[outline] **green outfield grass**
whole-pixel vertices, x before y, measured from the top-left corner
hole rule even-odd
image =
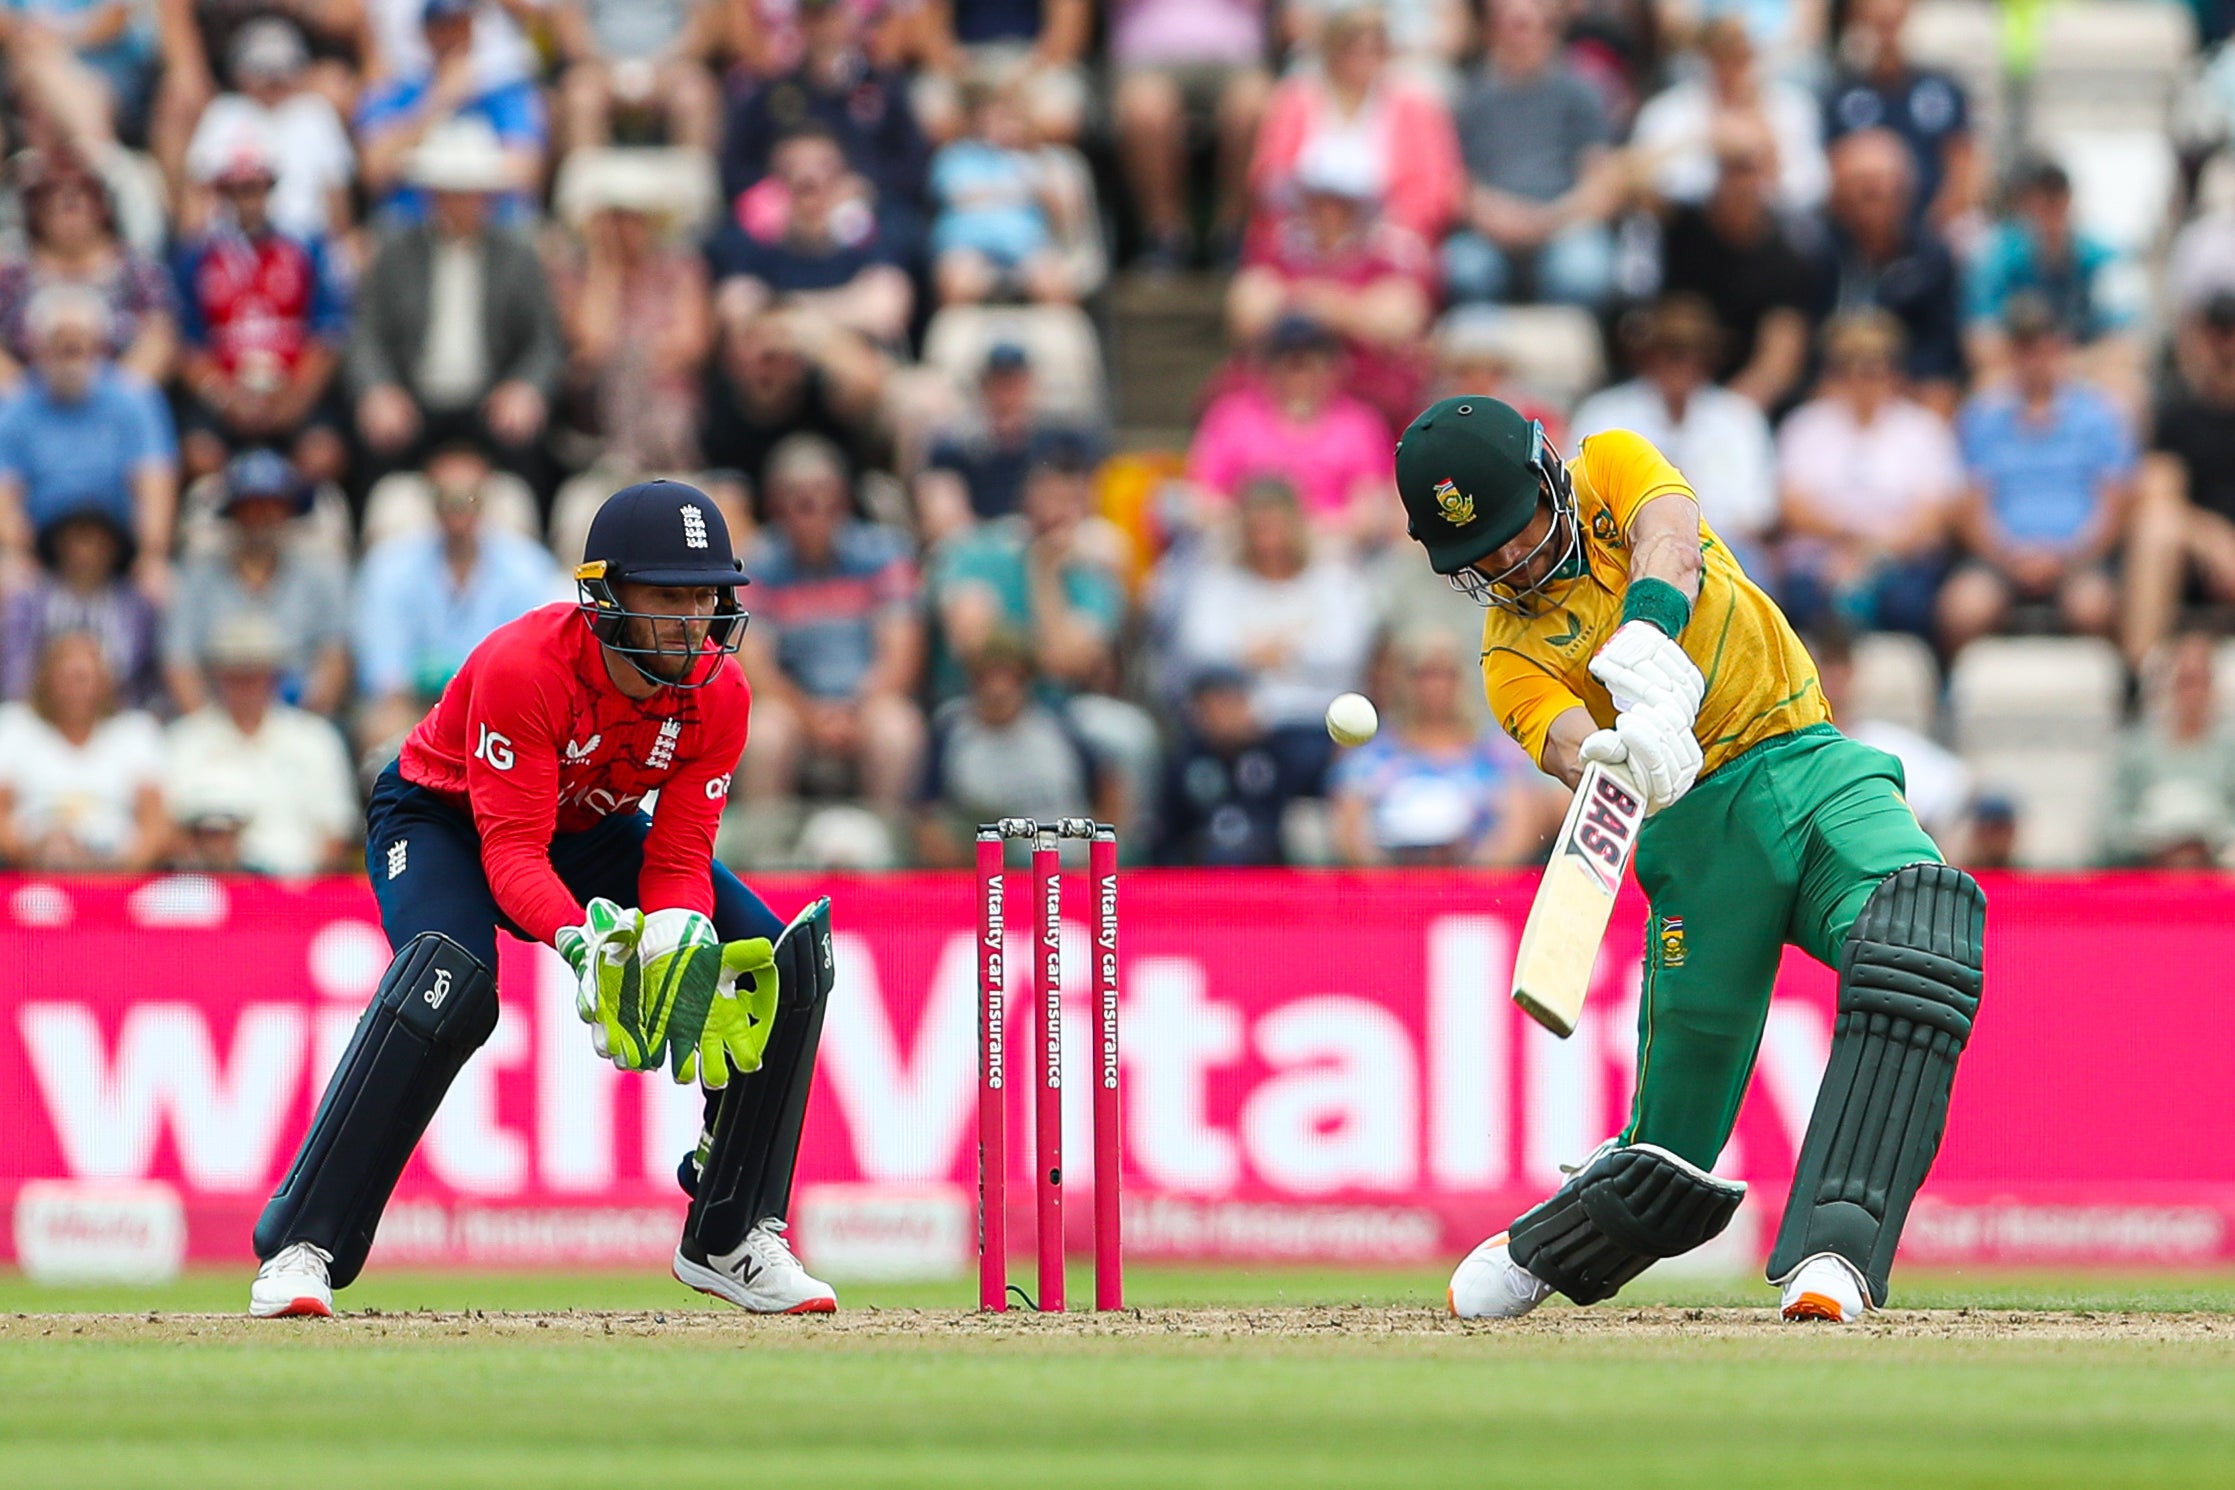
[[[1107,1337],[1025,1321],[1001,1333],[906,1315],[865,1328],[866,1311],[966,1309],[968,1285],[843,1288],[851,1329],[705,1315],[697,1298],[653,1274],[374,1275],[344,1297],[355,1319],[248,1326],[195,1313],[239,1313],[246,1275],[198,1275],[164,1289],[43,1290],[0,1273],[0,1464],[10,1485],[173,1487],[636,1487],[1273,1485],[1601,1487],[2227,1486],[2235,1459],[2235,1275],[1904,1277],[1901,1304],[1917,1309],[1898,1330],[1781,1329],[1713,1307],[1769,1301],[1760,1284],[1673,1281],[1522,1331],[1440,1325],[1441,1274],[1140,1270],[1131,1287],[1146,1317]],[[537,1323],[419,1316],[417,1311],[617,1311]],[[1297,1306],[1326,1303],[1399,1307],[1307,1316]],[[72,1312],[135,1313],[136,1321],[70,1319]]]

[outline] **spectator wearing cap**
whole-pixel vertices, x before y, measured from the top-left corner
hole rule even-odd
[[[2116,621],[2116,592],[2108,567],[2124,538],[2132,506],[2137,451],[2124,417],[2102,392],[2069,376],[2067,344],[2055,315],[2045,302],[2023,295],[2013,298],[2003,322],[2013,370],[2009,384],[1974,395],[1956,424],[1970,484],[1956,527],[1968,560],[1941,591],[1940,618],[1943,647],[1951,656],[1972,639],[1998,629],[2016,602],[2053,605],[2063,624],[2073,631],[2109,636]]]
[[[1722,331],[1708,305],[1693,295],[1667,295],[1635,324],[1635,377],[1588,397],[1576,408],[1571,429],[1578,445],[1607,430],[1624,429],[1643,435],[1684,472],[1698,493],[1703,517],[1745,562],[1755,560],[1777,518],[1774,446],[1768,422],[1759,404],[1713,381],[1722,350]]]
[[[102,356],[157,387],[170,378],[179,344],[171,280],[158,262],[126,246],[119,238],[111,198],[103,179],[67,153],[48,149],[18,162],[16,167],[23,198],[29,253],[0,261],[0,389],[14,385],[33,352],[32,304],[46,289],[75,288],[92,292],[107,312],[99,329]]]
[[[349,676],[346,573],[338,560],[308,544],[291,542],[293,520],[308,511],[310,492],[285,458],[269,450],[253,450],[235,458],[223,476],[224,543],[220,551],[193,555],[182,567],[166,630],[165,658],[172,696],[182,713],[201,708],[210,697],[202,660],[221,623],[241,613],[263,616],[287,644],[280,671],[283,697],[317,713],[333,716],[346,700]]]
[[[233,89],[214,98],[201,113],[185,153],[186,195],[180,218],[189,231],[201,227],[227,196],[227,183],[260,166],[270,174],[269,219],[279,230],[307,243],[333,239],[349,230],[352,219],[350,197],[357,157],[342,119],[330,100],[308,84],[309,54],[300,32],[288,20],[266,16],[235,32],[228,60]]]
[[[158,656],[159,613],[146,595],[127,581],[134,545],[130,531],[106,505],[90,504],[61,510],[38,528],[36,544],[40,567],[35,577],[0,604],[0,698],[21,699],[29,693],[37,660],[53,637],[76,631],[96,638],[123,705],[150,709],[160,704],[164,687]]]
[[[1407,423],[1420,406],[1426,358],[1423,338],[1434,304],[1434,268],[1428,250],[1417,237],[1378,219],[1373,161],[1354,140],[1325,139],[1308,148],[1294,176],[1299,204],[1253,245],[1226,296],[1228,335],[1239,345],[1255,345],[1283,316],[1303,314],[1338,335],[1351,360],[1351,390],[1375,407],[1394,429]]]
[[[87,287],[60,283],[43,290],[31,305],[27,319],[35,348],[31,373],[0,406],[0,585],[23,570],[37,531],[66,510],[98,505],[133,536],[137,551],[134,574],[141,588],[159,602],[166,594],[177,501],[177,453],[168,410],[157,392],[135,375],[108,360],[104,337],[108,316],[101,295]]]
[[[2132,665],[2141,666],[2172,628],[2184,601],[2235,605],[2235,292],[2218,294],[2179,332],[2176,376],[2165,385],[2152,411],[2122,579],[2122,645]]]
[[[1715,184],[1702,202],[1683,202],[1668,209],[1662,223],[1661,262],[1663,292],[1696,294],[1707,302],[1727,334],[1714,376],[1770,413],[1778,410],[1800,389],[1810,358],[1810,312],[1814,289],[1810,267],[1779,216],[1772,194],[1777,159],[1774,137],[1757,123],[1739,120],[1717,134],[1714,156]]]
[[[220,200],[201,234],[181,244],[173,257],[181,314],[185,428],[181,444],[186,475],[193,480],[221,469],[236,448],[263,444],[288,450],[307,481],[338,481],[348,461],[342,420],[333,386],[348,328],[346,293],[323,236],[302,240],[278,228],[270,213],[277,175],[269,149],[253,134],[243,133],[206,178]]]
[[[1320,28],[1320,65],[1291,74],[1274,89],[1258,133],[1249,177],[1253,214],[1246,241],[1254,243],[1295,204],[1295,173],[1309,150],[1324,138],[1361,137],[1368,141],[1383,219],[1429,243],[1437,243],[1460,212],[1465,177],[1450,110],[1439,95],[1391,71],[1387,24],[1379,7],[1352,4],[1330,14]]]
[[[1819,105],[1809,91],[1763,71],[1744,18],[1728,11],[1710,18],[1700,32],[1698,51],[1706,66],[1650,99],[1638,112],[1630,142],[1653,193],[1667,203],[1699,205],[1711,195],[1718,175],[1717,142],[1737,130],[1767,135],[1773,200],[1781,210],[1803,214],[1821,205],[1828,184]]]
[[[766,497],[771,519],[746,558],[755,614],[739,655],[753,688],[753,750],[740,767],[740,793],[747,802],[765,802],[798,794],[809,769],[839,768],[874,808],[897,823],[914,798],[925,746],[925,721],[913,698],[922,678],[926,644],[919,578],[902,533],[853,518],[844,457],[827,440],[803,433],[785,439],[771,459]]]
[[[415,157],[414,174],[431,193],[428,221],[401,229],[384,240],[359,284],[356,316],[345,360],[345,382],[355,402],[356,425],[373,468],[365,477],[417,465],[422,452],[459,438],[491,448],[506,467],[538,486],[546,473],[541,441],[567,355],[543,263],[528,240],[487,220],[490,196],[510,179],[505,157],[483,124],[467,119],[427,137]]]
[[[902,343],[914,302],[912,285],[889,236],[881,231],[876,216],[855,194],[837,138],[819,126],[806,126],[784,137],[772,154],[772,177],[784,194],[779,218],[768,237],[757,236],[734,218],[724,223],[707,249],[718,309],[725,324],[739,324],[777,305],[790,305],[880,347],[896,347]]]
[[[1214,511],[1225,512],[1247,481],[1260,476],[1279,476],[1298,494],[1315,527],[1342,541],[1368,544],[1387,527],[1393,504],[1388,500],[1394,479],[1393,441],[1381,414],[1344,390],[1341,345],[1326,328],[1307,318],[1290,316],[1277,323],[1263,340],[1257,374],[1218,396],[1207,409],[1188,453],[1187,478],[1212,500]]]
[[[2147,864],[2156,867],[2209,867],[2235,830],[2235,739],[2224,726],[2215,688],[2215,639],[2207,632],[2189,631],[2176,636],[2150,669],[2142,715],[2125,731],[2116,754],[2104,819],[2104,859],[2113,864]]]
[[[250,611],[227,616],[214,630],[200,660],[213,691],[211,703],[176,720],[166,732],[164,789],[170,815],[182,834],[216,810],[240,817],[234,866],[253,873],[290,878],[347,870],[354,856],[358,818],[356,789],[350,757],[332,722],[280,700],[279,679],[289,648],[268,617]]]
[[[1255,136],[1273,86],[1268,66],[1267,0],[1113,0],[1109,10],[1109,58],[1115,74],[1111,103],[1118,154],[1133,205],[1141,220],[1144,268],[1174,270],[1189,261],[1187,194],[1191,137],[1216,138],[1216,193],[1211,212],[1211,246],[1238,244],[1248,210],[1247,177]]]
[[[1333,840],[1339,862],[1354,866],[1433,864],[1507,867],[1528,863],[1537,856],[1565,806],[1565,793],[1540,785],[1527,759],[1509,739],[1463,707],[1468,680],[1450,636],[1432,631],[1402,636],[1393,648],[1395,689],[1388,723],[1371,742],[1340,754],[1328,774]]]
[[[1603,302],[1612,287],[1613,247],[1608,221],[1617,204],[1619,177],[1604,100],[1563,55],[1553,0],[1491,0],[1487,22],[1488,57],[1469,84],[1456,112],[1456,126],[1468,180],[1460,228],[1442,248],[1446,288],[1454,301],[1551,301],[1590,307]]]
[[[1834,144],[1854,134],[1873,131],[1889,132],[1908,158],[1913,189],[1904,202],[1904,211],[1929,222],[1940,233],[1953,230],[1984,201],[1987,161],[1972,127],[1968,97],[1960,81],[1948,71],[1912,65],[1905,50],[1903,35],[1912,0],[1856,0],[1847,7],[1847,23],[1837,51],[1840,68],[1826,90],[1824,138]]]
[[[720,94],[706,60],[717,47],[724,20],[722,7],[711,0],[559,0],[549,7],[550,24],[565,70],[558,85],[567,149],[601,146],[610,142],[617,113],[658,118],[671,145],[711,153],[717,142]]]
[[[1835,319],[1825,332],[1825,372],[1817,397],[1794,411],[1777,432],[1782,533],[1780,601],[1789,618],[1805,629],[1819,629],[1835,619],[1865,630],[1899,630],[1930,638],[1956,508],[1965,488],[1965,474],[1953,431],[1942,415],[1902,395],[1899,376],[1900,326],[1882,311],[1868,310]]]
[[[969,81],[962,93],[962,133],[935,154],[928,182],[935,214],[930,237],[933,278],[941,305],[977,303],[996,298],[1063,304],[1075,303],[1083,288],[1060,250],[1061,241],[1079,235],[1078,213],[1083,204],[1063,189],[1064,182],[1034,145],[1019,78]]]
[[[1813,248],[1811,312],[1816,320],[1877,305],[1902,324],[1906,348],[1903,370],[1914,395],[1944,413],[1954,412],[1965,372],[1960,338],[1957,267],[1946,241],[1910,212],[1915,192],[1914,165],[1901,140],[1887,129],[1871,129],[1845,136],[1831,151],[1832,181],[1821,234]]]
[[[547,549],[491,520],[485,506],[492,470],[485,454],[462,442],[436,449],[424,470],[434,498],[435,525],[401,532],[379,543],[367,554],[356,579],[352,628],[361,706],[358,723],[359,740],[369,749],[400,737],[425,714],[471,650],[497,627],[568,592]]]
[[[1988,234],[1968,272],[1965,297],[1966,341],[1976,379],[1995,381],[2006,372],[2007,354],[1998,327],[2012,295],[2033,294],[2045,301],[2094,381],[2129,390],[2139,376],[2139,349],[2125,333],[2134,321],[2134,307],[2123,283],[2129,278],[2118,252],[2077,228],[2072,219],[2072,185],[2062,165],[2047,156],[2037,156],[2020,163],[2009,186],[2007,215]]]
[[[708,490],[741,511],[757,511],[771,453],[789,434],[811,433],[831,441],[843,451],[855,473],[871,463],[877,444],[877,415],[890,367],[887,359],[863,340],[809,309],[796,304],[773,307],[720,327],[718,351],[707,371],[704,411],[699,433],[704,462],[713,474]]]
[[[547,125],[541,93],[525,78],[495,83],[484,81],[475,52],[475,23],[483,0],[424,0],[422,19],[428,62],[422,70],[400,71],[367,89],[359,105],[355,127],[362,149],[362,176],[379,212],[394,222],[415,223],[427,218],[429,192],[445,190],[443,183],[425,179],[428,167],[419,157],[422,147],[449,134],[460,121],[478,122],[493,151],[486,164],[476,162],[471,189],[492,194],[492,209],[500,221],[519,222],[529,218],[545,165]]]
[[[140,871],[155,866],[169,837],[159,786],[162,764],[162,727],[145,711],[120,708],[99,640],[86,633],[66,632],[50,637],[38,657],[26,700],[0,704],[0,865],[18,869]]]
[[[919,527],[927,547],[945,542],[977,522],[1002,519],[1018,511],[1027,474],[1034,463],[1092,464],[1097,449],[1093,433],[1043,415],[1037,405],[1037,382],[1028,352],[1016,342],[996,342],[989,350],[980,371],[975,408],[961,420],[933,433],[914,491]]]
[[[1323,730],[1293,729],[1275,735],[1256,716],[1248,673],[1233,665],[1212,665],[1190,680],[1179,736],[1166,762],[1159,812],[1156,863],[1177,866],[1278,866],[1289,862],[1283,823],[1293,803],[1319,794],[1331,748]]]

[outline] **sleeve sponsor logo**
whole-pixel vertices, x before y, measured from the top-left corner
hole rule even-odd
[[[500,771],[512,770],[516,759],[511,741],[503,734],[494,731],[482,724],[479,728],[479,738],[474,753],[474,757],[485,761],[493,768]]]

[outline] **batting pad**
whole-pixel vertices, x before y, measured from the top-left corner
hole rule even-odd
[[[1949,865],[1918,863],[1891,874],[1871,896],[1848,934],[1831,1056],[1806,1133],[1790,1198],[1767,1269],[1772,1282],[1782,1282],[1810,1255],[1829,1251],[1846,1259],[1864,1275],[1875,1307],[1885,1303],[1892,1259],[1910,1207],[1941,1142],[1957,1061],[1969,1038],[1981,994],[1985,896],[1975,880]]]
[[[1517,1220],[1509,1230],[1509,1255],[1534,1275],[1581,1305],[1609,1298],[1657,1260],[1685,1253],[1720,1234],[1737,1210],[1746,1190],[1744,1183],[1717,1178],[1656,1145],[1609,1148],[1593,1159],[1552,1197]]]

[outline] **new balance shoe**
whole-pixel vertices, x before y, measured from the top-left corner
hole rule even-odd
[[[768,1217],[749,1230],[741,1246],[728,1253],[710,1257],[693,1237],[686,1236],[679,1244],[673,1262],[673,1275],[683,1284],[757,1314],[794,1314],[836,1312],[835,1290],[809,1274],[791,1251],[783,1236],[787,1223]]]

